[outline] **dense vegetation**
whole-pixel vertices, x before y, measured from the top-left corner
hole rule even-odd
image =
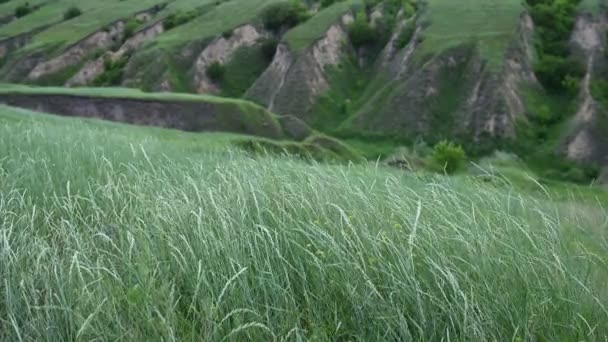
[[[523,192],[507,178],[491,176],[491,168],[485,167],[485,181],[460,177],[437,177],[404,173],[369,165],[338,166],[311,164],[287,158],[251,158],[224,145],[237,136],[190,134],[89,121],[51,117],[2,107],[0,114],[0,254],[0,340],[153,339],[201,340],[336,339],[365,340],[500,340],[507,336],[515,340],[602,340],[607,334],[606,214],[589,192],[563,192],[529,183],[534,192]]]
[[[568,44],[574,23],[575,15],[581,0],[527,0],[529,10],[537,28],[540,43],[537,49],[539,54],[539,61],[535,67],[535,73],[545,87],[552,91],[560,91],[576,95],[579,88],[580,80],[584,74],[584,68],[579,61],[570,57],[570,51]]]

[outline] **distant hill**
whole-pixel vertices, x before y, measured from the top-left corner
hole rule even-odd
[[[261,105],[274,114],[295,116],[319,132],[354,141],[385,141],[395,146],[422,140],[430,144],[446,139],[459,142],[473,155],[481,155],[498,148],[516,152],[533,167],[558,178],[581,181],[597,178],[608,164],[608,118],[608,66],[606,54],[607,11],[603,1],[509,0],[347,0],[341,1],[219,0],[82,0],[75,4],[69,0],[43,1],[10,0],[0,4],[0,80],[7,83],[24,83],[41,86],[98,87],[120,86],[158,92],[200,93],[247,100]]]

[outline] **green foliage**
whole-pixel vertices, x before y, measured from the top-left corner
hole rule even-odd
[[[409,21],[402,30],[396,40],[395,44],[399,50],[403,48],[411,41],[412,37],[415,32],[416,28],[416,23],[413,21]]]
[[[348,26],[348,31],[349,37],[353,46],[357,47],[361,47],[366,45],[370,45],[376,42],[377,38],[377,31],[372,27],[368,21],[367,15],[362,10],[356,14],[354,22]]]
[[[207,67],[206,71],[206,75],[214,82],[221,82],[225,74],[225,69],[223,64],[222,63],[218,61],[214,61]]]
[[[25,16],[29,14],[33,11],[33,9],[27,1],[25,4],[22,4],[15,8],[15,10],[14,14],[16,18],[20,18]]]
[[[199,16],[199,12],[196,10],[191,10],[187,11],[178,11],[169,15],[163,22],[163,28],[167,31],[173,29],[177,27],[185,24],[192,20],[198,16]]]
[[[138,28],[141,26],[142,22],[138,20],[135,18],[131,18],[127,20],[125,24],[123,36],[123,40],[125,40],[133,36]]]
[[[266,60],[270,61],[274,58],[279,42],[276,38],[267,38],[262,41],[261,45],[261,49],[262,53]]]
[[[584,66],[578,61],[572,58],[566,58],[543,53],[534,67],[534,70],[537,77],[546,88],[551,91],[562,92],[571,95],[576,95],[579,89],[581,78],[584,76],[585,72]]]
[[[297,25],[302,22],[307,21],[310,15],[306,7],[300,1],[290,1],[288,2],[281,2],[270,5],[264,9],[261,15],[264,26],[269,30],[278,31],[288,29]]]
[[[224,73],[221,80],[221,95],[225,96],[238,98],[243,96],[247,90],[266,69],[272,60],[274,52],[266,51],[265,49],[271,50],[267,45],[272,45],[273,41],[276,45],[276,40],[272,39],[268,39],[260,43],[250,47],[245,46],[237,49],[230,59],[224,66]]]
[[[575,94],[578,89],[579,81],[584,74],[584,67],[569,57],[568,43],[574,24],[574,18],[580,0],[527,0],[528,9],[535,23],[540,38],[539,51],[539,60],[534,68],[541,83],[551,91]]]
[[[121,84],[124,71],[124,68],[128,62],[129,56],[126,55],[116,60],[106,57],[104,64],[105,69],[103,73],[95,78],[92,83],[95,86],[104,86],[102,87],[116,86]]]
[[[430,154],[428,165],[431,170],[438,172],[444,172],[448,174],[452,174],[459,170],[463,166],[466,161],[466,154],[462,147],[451,142],[445,141],[441,141],[434,146],[431,155]]]
[[[83,13],[82,12],[79,7],[73,6],[72,6],[65,11],[63,17],[66,21],[79,16]]]

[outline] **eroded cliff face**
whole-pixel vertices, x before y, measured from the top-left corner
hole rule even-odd
[[[98,51],[111,50],[111,47],[123,41],[125,32],[126,20],[118,20],[102,30],[97,31],[68,48],[61,54],[51,59],[40,61],[28,72],[27,79],[34,82],[42,77],[57,73],[69,67],[79,64]],[[159,6],[154,6],[153,8],[134,15],[134,18],[141,20],[149,19],[159,10]],[[83,78],[83,75],[78,75],[77,79]],[[99,70],[99,67],[91,69]]]
[[[218,37],[205,47],[198,57],[194,64],[194,81],[195,87],[198,93],[218,93],[220,89],[217,84],[212,81],[207,74],[207,70],[212,63],[216,62],[223,64],[229,61],[234,54],[239,48],[252,46],[259,42],[263,39],[269,37],[270,33],[251,25],[245,25],[235,29],[229,37]]]
[[[111,25],[105,30],[96,32],[88,37],[69,48],[62,54],[50,60],[39,63],[28,73],[28,80],[36,80],[44,76],[56,73],[69,67],[78,64],[88,55],[92,54],[99,49],[108,49],[114,44],[121,39],[124,31],[125,21],[118,21]]]
[[[1,94],[0,102],[7,105],[24,108],[36,111],[67,116],[94,118],[140,125],[156,126],[194,132],[215,131],[230,132],[261,136],[271,138],[283,138],[283,131],[280,124],[270,113],[259,107],[243,108],[236,104],[194,101],[135,99],[137,98],[112,98],[66,95],[34,94]]]
[[[532,42],[534,27],[531,18],[525,13],[521,17],[517,32],[505,54],[505,58],[500,67],[490,66],[482,56],[474,43],[460,45],[424,60],[416,56],[424,29],[418,25],[409,43],[401,49],[395,49],[392,39],[382,53],[380,72],[386,80],[386,85],[355,116],[353,122],[356,128],[386,134],[405,137],[428,136],[460,137],[475,141],[486,137],[515,138],[515,124],[518,119],[525,119],[525,108],[519,88],[526,83],[533,84],[537,82],[532,70],[533,47]]]
[[[156,37],[164,32],[164,27],[162,21],[159,21],[133,34],[133,36],[127,39],[116,52],[108,52],[94,60],[88,62],[73,76],[64,84],[69,87],[80,86],[90,85],[95,79],[106,71],[106,60],[115,61],[136,50],[148,41]]]
[[[598,15],[587,13],[578,16],[572,36],[571,44],[576,54],[586,63],[586,74],[582,82],[579,97],[579,104],[576,114],[569,124],[568,134],[560,147],[564,154],[570,159],[578,162],[591,163],[606,167],[608,166],[608,127],[606,123],[608,111],[592,96],[592,84],[602,69],[606,69],[606,43],[604,38],[608,29],[608,21],[604,14]]]
[[[338,65],[349,51],[348,35],[344,26],[352,21],[352,15],[348,14],[342,17],[339,22],[329,27],[324,36],[318,40],[310,47],[301,53],[292,52],[286,44],[280,44],[270,66],[250,88],[247,92],[246,97],[264,105],[271,111],[280,114],[293,114],[305,120],[310,119],[310,112],[319,96],[329,88],[329,84],[325,74],[328,67]]]

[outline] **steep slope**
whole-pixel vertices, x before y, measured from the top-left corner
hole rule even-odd
[[[87,89],[41,88],[5,86],[0,88],[0,103],[38,111],[69,116],[88,117],[128,123],[178,129],[186,131],[219,131],[248,134],[271,138],[285,138],[281,124],[277,117],[257,105],[244,101],[207,96],[180,94],[159,94],[143,93],[132,90],[115,88],[97,89],[93,88]]]
[[[266,106],[269,110],[279,113],[293,113],[304,119],[309,119],[310,112],[319,95],[328,90],[329,86],[325,73],[326,68],[338,65],[349,51],[348,36],[344,27],[353,21],[351,13],[343,14],[337,13],[339,18],[337,23],[332,23],[319,39],[302,51],[292,48],[287,42],[279,45],[271,65],[251,87],[247,92],[246,96]],[[327,21],[321,15],[313,18],[305,25],[320,26]],[[336,8],[346,8],[345,3],[341,3],[330,9],[331,12]],[[290,32],[286,35],[288,39],[290,34],[296,35],[297,33]],[[304,30],[305,28],[300,27],[295,30]]]
[[[322,37],[302,49],[303,44],[289,40],[290,33],[286,34],[285,44],[280,46],[271,66],[249,90],[247,96],[275,112],[295,114],[309,122],[323,121],[316,106],[319,97],[337,85],[336,69],[351,66],[347,71],[367,75],[370,86],[361,92],[366,101],[362,103],[356,99],[345,99],[346,103],[357,102],[346,116],[342,129],[403,137],[421,136],[432,137],[449,137],[462,136],[475,141],[484,135],[499,137],[514,137],[516,119],[523,117],[525,111],[518,89],[521,83],[535,83],[531,62],[533,55],[533,24],[517,0],[494,1],[481,5],[476,1],[455,2],[439,0],[431,0],[420,17],[405,17],[401,11],[391,22],[392,37],[374,62],[367,62],[363,59],[371,54],[369,49],[357,48],[350,44],[348,30],[354,15],[345,3],[333,6],[344,10],[325,31]],[[380,5],[367,13],[370,23],[384,14],[385,7]],[[497,23],[487,24],[487,15],[501,13]],[[408,44],[398,41],[405,30],[411,30]],[[443,17],[448,13],[456,13],[460,16],[456,22]],[[306,25],[319,28],[314,16]],[[304,25],[293,30],[303,30]]]
[[[608,19],[605,12],[598,12],[594,13],[586,12],[578,16],[571,41],[573,48],[581,59],[585,61],[586,73],[582,83],[579,98],[579,103],[576,114],[568,124],[567,135],[563,142],[564,152],[570,160],[587,163],[593,163],[603,167],[608,167],[608,132],[607,109],[601,102],[600,94],[593,94],[593,85],[601,82],[605,82],[608,66],[605,35],[608,31]]]

